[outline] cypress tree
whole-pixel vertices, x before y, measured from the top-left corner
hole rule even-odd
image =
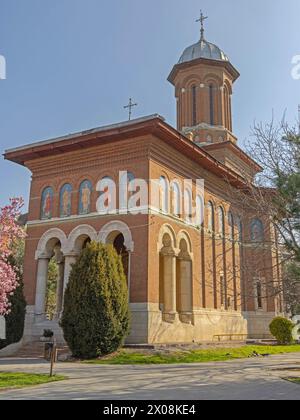
[[[72,269],[68,285],[65,293],[64,308],[61,324],[67,344],[75,357],[90,359],[112,353],[120,347],[129,333],[129,318],[128,291],[121,258],[112,246],[91,242],[82,252]]]

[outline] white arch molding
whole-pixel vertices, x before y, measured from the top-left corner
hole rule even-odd
[[[108,223],[100,230],[98,237],[98,241],[104,244],[108,243],[108,239],[111,234],[115,232],[123,234],[124,238],[124,244],[127,249],[130,253],[134,251],[134,243],[132,237],[132,235],[130,229],[126,223],[119,221],[113,221]]]
[[[182,230],[178,233],[177,238],[178,247],[180,247],[180,244],[182,240],[187,244],[187,251],[192,259],[193,255],[192,244],[192,242],[189,235],[186,231]]]
[[[171,247],[175,250],[177,247],[176,235],[173,229],[170,225],[166,224],[164,224],[161,228],[158,237],[158,251],[159,253],[164,246],[163,241],[164,235],[168,234],[171,239]]]
[[[48,257],[52,255],[49,255],[50,250],[46,248],[48,244],[51,240],[59,240],[61,244],[61,250],[64,255],[67,248],[67,238],[64,232],[61,230],[57,228],[53,228],[44,233],[40,239],[37,248],[36,252],[35,257],[36,260],[43,257]]]
[[[81,251],[81,249],[77,249],[78,247],[76,243],[80,238],[81,237],[86,237],[90,238],[91,241],[97,241],[98,237],[97,233],[95,229],[89,225],[80,225],[73,229],[71,233],[70,233],[68,237],[66,253],[68,254],[77,253]]]

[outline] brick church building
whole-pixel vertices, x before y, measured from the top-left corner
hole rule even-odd
[[[273,317],[282,313],[282,296],[273,292],[280,279],[279,256],[275,242],[275,233],[269,221],[254,212],[251,205],[248,212],[242,211],[234,198],[240,194],[246,183],[262,169],[238,146],[238,141],[233,133],[231,100],[233,84],[239,78],[239,73],[222,50],[205,39],[202,19],[200,41],[186,49],[168,77],[169,82],[174,86],[177,105],[177,129],[173,128],[159,114],[32,144],[6,151],[5,158],[29,169],[32,173],[25,257],[24,278],[27,307],[25,340],[30,341],[40,337],[44,328],[51,328],[60,336],[59,320],[63,307],[64,294],[72,265],[88,241],[99,241],[112,244],[121,255],[127,277],[132,324],[128,343],[186,343],[210,341],[232,337],[266,337],[269,333],[268,326]],[[100,194],[96,185],[103,179],[115,181],[119,190],[127,186],[127,179],[159,180],[158,205],[149,204],[146,212],[134,214],[117,202],[117,210],[111,213],[99,212],[96,205]],[[47,287],[50,260],[55,262],[57,271],[55,314],[49,318]],[[204,194],[199,195],[195,184],[198,179],[204,180]],[[185,179],[192,180],[191,186],[180,193]],[[119,182],[119,171],[127,172],[125,182]],[[191,208],[196,208],[196,219],[191,217]]]

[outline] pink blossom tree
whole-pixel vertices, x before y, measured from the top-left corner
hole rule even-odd
[[[25,237],[25,231],[17,222],[23,204],[23,200],[20,198],[10,198],[10,204],[0,209],[0,315],[6,315],[10,312],[9,296],[13,294],[18,285],[17,279],[17,275],[13,268],[9,263],[9,257],[12,256],[14,244]]]

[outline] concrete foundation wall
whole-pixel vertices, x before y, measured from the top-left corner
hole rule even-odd
[[[125,342],[129,344],[183,344],[218,341],[228,341],[232,335],[231,340],[240,340],[248,338],[272,338],[269,329],[269,325],[276,313],[258,312],[246,312],[242,313],[232,311],[200,309],[193,311],[190,324],[182,322],[177,314],[174,323],[163,322],[162,313],[156,304],[140,303],[130,305],[131,311],[131,333]],[[38,341],[42,334],[44,329],[52,329],[58,342],[64,342],[62,331],[57,322],[41,321],[34,317],[33,306],[28,306],[27,311],[23,343],[25,344],[34,341]]]
[[[248,334],[249,338],[254,338],[252,339],[261,338],[273,338],[269,330],[269,326],[272,321],[275,317],[279,315],[274,312],[257,311],[255,312],[244,312],[244,317],[248,322]]]
[[[174,344],[179,343],[208,342],[219,340],[215,335],[237,335],[246,336],[248,333],[247,321],[241,313],[216,310],[208,310],[200,309],[193,312],[192,320],[191,324],[186,324],[180,321],[177,315],[174,323],[163,322],[162,314],[155,304],[146,304],[131,305],[132,317],[132,332],[127,342],[131,344]],[[226,337],[221,337],[221,339],[226,339]]]

